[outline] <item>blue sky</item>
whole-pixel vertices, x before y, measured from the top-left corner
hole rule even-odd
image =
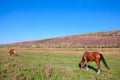
[[[11,43],[25,41],[34,40],[38,40],[42,39],[60,37],[70,35],[76,35],[81,34],[94,32],[107,31],[120,30],[120,1],[118,0],[0,0],[0,44]]]

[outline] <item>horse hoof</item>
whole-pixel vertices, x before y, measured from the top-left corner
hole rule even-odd
[[[100,74],[100,72],[97,72],[97,74]]]

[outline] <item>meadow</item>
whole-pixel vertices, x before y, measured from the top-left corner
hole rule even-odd
[[[81,60],[83,53],[87,50],[79,49],[16,49],[18,56],[10,56],[8,52],[10,50],[8,49],[0,49],[0,80],[120,80],[120,49],[119,48],[115,49],[101,49],[103,50],[95,49],[90,49],[87,51],[101,51],[104,56],[105,59],[110,68],[109,72],[104,66],[102,62],[101,63],[101,72],[100,74],[96,74],[96,71],[91,68],[86,72],[84,69],[82,71],[78,66],[78,65]],[[89,65],[97,69],[95,62],[89,62]]]

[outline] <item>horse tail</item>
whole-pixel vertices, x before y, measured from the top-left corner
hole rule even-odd
[[[109,70],[110,69],[105,60],[102,54],[100,54],[100,57],[105,67]]]

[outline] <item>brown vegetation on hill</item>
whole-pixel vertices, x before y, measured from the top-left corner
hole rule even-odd
[[[80,35],[69,36],[56,38],[42,40],[28,41],[24,42],[20,42],[12,44],[1,45],[1,47],[17,47],[21,48],[25,47],[30,48],[28,47],[41,48],[83,48],[85,47],[90,48],[99,47],[104,48],[106,47],[111,48],[115,48],[113,47],[117,48],[120,47],[120,30],[116,30],[118,31],[103,32],[99,32],[86,34]]]

